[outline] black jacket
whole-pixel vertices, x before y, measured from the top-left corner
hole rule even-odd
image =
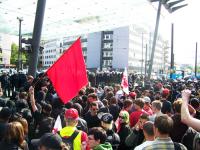
[[[107,136],[106,142],[109,142],[112,146],[113,150],[117,150],[119,146],[120,142],[120,138],[119,135],[112,130],[108,130],[107,132],[106,130]]]

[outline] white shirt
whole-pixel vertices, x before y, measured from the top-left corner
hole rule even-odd
[[[115,95],[116,100],[117,99],[118,99],[122,98],[120,97],[123,96],[123,91],[122,90],[118,90]]]
[[[146,141],[136,147],[135,148],[134,150],[141,150],[145,147],[151,145],[153,145],[151,144],[155,141]]]

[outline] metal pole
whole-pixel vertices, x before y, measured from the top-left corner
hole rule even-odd
[[[35,19],[34,27],[33,31],[32,42],[32,52],[30,54],[29,63],[29,67],[28,74],[34,76],[35,78],[36,74],[37,67],[38,61],[38,56],[40,44],[41,33],[42,29],[43,21],[45,10],[46,0],[38,0],[36,12]]]
[[[171,71],[174,71],[174,25],[172,22],[171,27],[171,59],[170,72],[170,78],[172,78],[173,72]]]
[[[22,69],[21,66],[22,60],[21,57],[22,59],[21,54],[21,49],[22,45],[21,40],[22,39],[21,32],[21,22],[24,20],[21,18],[17,17],[17,18],[19,21],[19,43],[18,56],[18,65],[17,70],[18,72]]]
[[[146,78],[147,68],[147,43],[146,45],[145,58],[145,76]]]
[[[141,67],[141,76],[143,72],[143,32],[142,35],[142,54]]]
[[[149,67],[148,78],[150,81],[151,75],[153,64],[154,55],[156,43],[158,31],[160,17],[161,7],[162,5],[161,0],[159,2],[159,4],[157,12],[156,24],[154,34],[154,36],[152,48],[151,57]]]
[[[197,55],[198,43],[196,41],[196,47],[195,60],[195,78],[197,75]]]

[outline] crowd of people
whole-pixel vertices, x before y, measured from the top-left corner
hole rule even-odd
[[[19,74],[10,76],[5,73],[0,78],[1,85],[0,96],[0,150],[134,150],[152,150],[156,149],[177,150],[200,150],[200,144],[200,81],[196,80],[152,80],[148,81],[143,78],[136,78],[132,74],[128,94],[123,91],[119,79],[114,79],[114,74],[110,81],[100,85],[96,81],[100,80],[96,78],[94,84],[89,84],[81,89],[75,98],[64,105],[53,87],[51,82],[45,74],[40,74],[36,79],[29,75]],[[55,127],[55,123],[59,115],[61,122],[61,129]],[[89,81],[93,82],[90,76]],[[117,74],[120,78],[122,74]]]

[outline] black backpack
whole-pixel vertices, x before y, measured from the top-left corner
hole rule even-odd
[[[71,136],[67,138],[63,137],[62,136],[62,140],[68,147],[69,145],[69,150],[74,150],[73,145],[74,140],[77,136],[79,133],[79,131],[75,130]]]
[[[184,135],[182,139],[182,140],[181,144],[182,143],[186,146],[188,150],[200,150],[200,133],[193,129],[194,128],[189,127],[185,134]]]
[[[177,150],[181,150],[181,147],[179,143],[175,142],[173,142],[174,144],[174,149]]]

